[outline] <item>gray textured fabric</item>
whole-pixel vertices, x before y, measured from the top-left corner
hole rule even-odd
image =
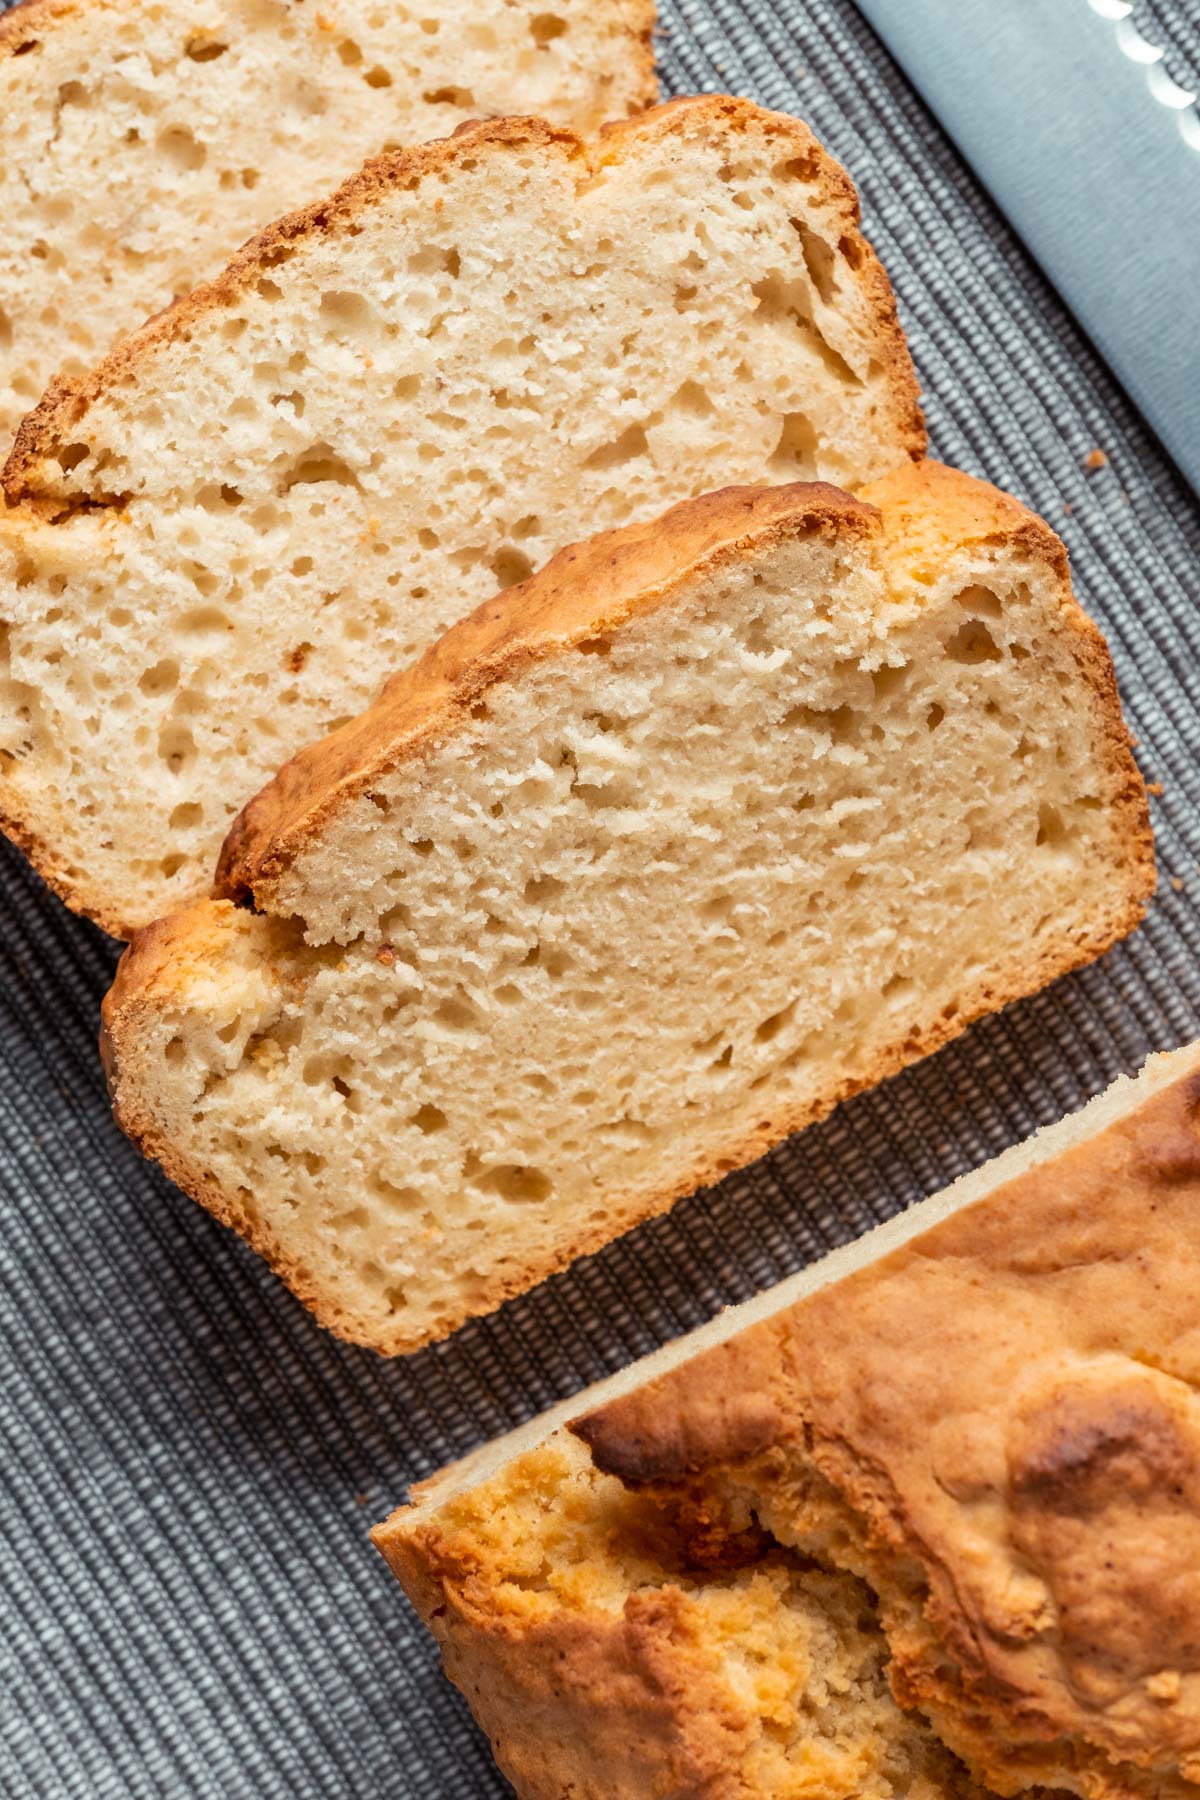
[[[896,282],[924,385],[937,453],[1018,491],[1064,533],[1084,600],[1108,629],[1146,774],[1164,785],[1154,807],[1163,882],[1146,929],[1096,967],[996,1019],[743,1174],[430,1352],[391,1367],[324,1337],[249,1253],[140,1161],[112,1124],[95,1052],[96,1011],[116,956],[111,946],[49,899],[13,851],[0,854],[5,923],[0,951],[0,1204],[0,1491],[0,1791],[9,1796],[126,1797],[499,1796],[508,1790],[365,1533],[416,1477],[890,1214],[1091,1095],[1122,1069],[1200,1032],[1199,525],[1194,502],[847,0],[666,0],[663,73],[672,92],[731,89],[805,116],[857,177],[871,234]],[[1199,74],[1200,6],[1158,0],[1139,10],[1175,47],[1175,72]],[[1081,459],[1100,445],[1110,466],[1087,476]]]

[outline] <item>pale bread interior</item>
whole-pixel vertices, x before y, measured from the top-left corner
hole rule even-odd
[[[74,509],[51,524],[15,512],[0,521],[0,808],[63,895],[122,933],[205,892],[231,815],[292,752],[364,706],[384,678],[490,593],[525,576],[564,543],[725,483],[823,476],[856,486],[917,450],[909,370],[881,273],[854,230],[848,192],[802,126],[737,101],[682,103],[591,150],[515,126],[428,148],[426,172],[411,185],[384,174],[330,229],[308,228],[278,248],[265,268],[136,351],[21,481],[49,503]]]
[[[646,35],[653,15],[643,0],[472,0],[422,0],[414,6],[355,0],[298,5],[279,0],[95,0],[74,6],[34,5],[0,23],[0,210],[0,451],[54,374],[86,372],[117,338],[213,274],[257,227],[337,185],[371,154],[450,133],[466,118],[532,112],[585,133],[650,101],[654,82]]]
[[[893,584],[878,532],[842,529],[769,539],[683,574],[649,612],[496,683],[461,726],[418,758],[405,758],[324,822],[272,884],[272,918],[210,905],[180,935],[204,943],[197,960],[170,960],[126,1045],[117,1030],[117,1104],[127,1124],[192,1190],[214,1195],[339,1332],[387,1351],[411,1349],[742,1162],[995,1007],[1102,949],[1135,921],[1146,878],[1130,838],[1129,765],[1089,660],[1096,650],[1055,569],[1003,538],[947,552],[937,573]]]

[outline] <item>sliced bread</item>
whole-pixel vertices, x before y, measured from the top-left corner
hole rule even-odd
[[[389,685],[374,708],[286,766],[231,832],[221,867],[224,894],[142,932],[125,955],[104,1012],[114,1103],[124,1127],[177,1181],[262,1249],[327,1326],[387,1353],[414,1349],[761,1152],[859,1089],[945,1042],[975,1017],[1096,956],[1138,921],[1154,878],[1144,792],[1128,749],[1105,643],[1071,598],[1063,549],[1051,530],[999,492],[933,465],[897,472],[859,499],[820,485],[721,492],[562,553],[522,589],[488,603]]]
[[[278,0],[29,0],[0,17],[0,212],[0,445],[4,445],[54,374],[86,372],[119,337],[220,269],[246,237],[278,215],[330,190],[381,149],[438,136],[474,116],[532,112],[586,133],[655,100],[651,0],[474,0],[466,19],[461,0],[423,0],[419,7],[354,0],[299,4]]]
[[[724,482],[832,477],[851,487],[920,452],[924,442],[911,368],[886,279],[858,231],[854,189],[800,123],[740,101],[709,97],[660,108],[589,143],[533,120],[500,121],[371,165],[332,199],[285,220],[248,246],[223,277],[126,342],[91,378],[58,383],[22,428],[4,478],[14,510],[0,527],[0,815],[66,899],[118,934],[207,891],[228,821],[288,755],[367,703],[386,676],[490,594],[527,574],[582,531],[616,526]]]
[[[1198,1800],[1200,1769],[1200,1045],[1154,1060],[1083,1109],[844,1250],[426,1482],[373,1537],[438,1643],[521,1800],[811,1796],[826,1800],[930,1800],[1064,1790],[1094,1800]]]

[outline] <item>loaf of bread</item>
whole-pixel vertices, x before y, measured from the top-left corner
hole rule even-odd
[[[620,525],[725,482],[832,477],[852,487],[921,451],[924,440],[911,368],[886,280],[858,231],[854,189],[800,123],[733,99],[708,98],[660,108],[589,143],[533,120],[499,121],[370,165],[334,197],[267,230],[217,281],[129,340],[88,379],[58,383],[22,428],[4,478],[13,511],[0,527],[0,817],[62,895],[118,935],[206,892],[230,818],[291,753],[367,704],[382,683],[452,622],[586,532]]]
[[[21,417],[58,372],[83,373],[123,334],[220,269],[254,229],[332,188],[380,150],[452,132],[465,118],[532,112],[586,133],[654,101],[651,0],[474,0],[467,19],[461,0],[423,0],[419,8],[347,0],[302,4],[278,0],[27,0],[0,19],[0,446],[0,462]]]
[[[1139,920],[1154,874],[1143,789],[1127,746],[1105,643],[1071,598],[1063,548],[1050,529],[996,490],[933,465],[898,471],[858,499],[821,485],[726,490],[562,553],[526,585],[485,605],[388,686],[375,707],[287,765],[231,832],[222,863],[222,893],[138,935],[104,1007],[113,1096],[120,1122],[183,1187],[244,1233],[333,1330],[385,1352],[413,1350],[738,1165],[960,1031],[973,1018],[1096,956]]]
[[[710,1799],[929,1800],[1065,1790],[1092,1800],[1197,1800],[1200,1771],[1200,1046],[1152,1060],[1141,1074],[857,1243],[421,1485],[374,1537],[438,1644],[522,1800],[644,1800],[651,1795]]]

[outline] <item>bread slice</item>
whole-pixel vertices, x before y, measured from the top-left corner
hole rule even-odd
[[[644,1796],[818,1796],[823,1800],[892,1800],[1060,1789],[1096,1800],[1180,1800],[1200,1794],[1200,1514],[1200,1045],[1153,1060],[1083,1109],[873,1233],[423,1484],[373,1537],[431,1631],[521,1800],[644,1800]]]
[[[467,21],[461,0],[425,0],[417,7],[334,0],[326,7],[269,0],[28,0],[0,18],[0,210],[0,445],[5,445],[56,372],[84,374],[118,337],[219,270],[252,231],[334,187],[382,149],[438,136],[474,116],[529,112],[587,133],[656,99],[649,0],[474,0]]]
[[[862,501],[823,486],[724,491],[563,553],[522,589],[487,604],[387,687],[376,707],[285,767],[230,834],[221,871],[224,894],[149,929],[127,951],[104,1011],[115,1110],[126,1129],[183,1186],[262,1249],[327,1326],[387,1353],[413,1350],[728,1171],[959,1032],[969,1020],[1094,957],[1137,922],[1154,877],[1143,790],[1128,750],[1104,642],[1071,598],[1061,543],[1006,495],[944,469],[925,466],[891,475]]]
[[[209,890],[213,863],[232,815],[291,753],[370,701],[382,680],[458,618],[582,532],[619,525],[727,481],[781,481],[814,473],[854,485],[921,451],[924,442],[911,370],[886,280],[857,230],[854,190],[801,124],[740,101],[712,97],[662,108],[588,143],[532,120],[503,121],[373,164],[332,199],[286,220],[249,246],[222,278],[131,339],[88,380],[59,384],[23,427],[4,479],[19,514],[0,526],[0,620],[7,621],[0,688],[0,814],[62,895],[119,934]]]

